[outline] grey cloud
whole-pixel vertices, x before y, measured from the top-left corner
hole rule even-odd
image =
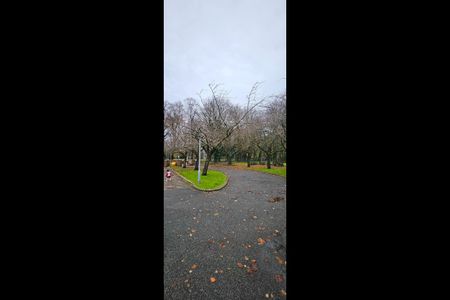
[[[242,0],[238,1],[222,0],[164,0],[164,94],[165,100],[172,101],[182,100],[188,97],[195,97],[200,90],[207,88],[210,82],[222,83],[224,88],[231,91],[230,96],[234,102],[243,103],[245,96],[256,81],[264,81],[260,91],[261,96],[282,92],[285,88],[286,64],[286,34],[285,1],[271,0]]]

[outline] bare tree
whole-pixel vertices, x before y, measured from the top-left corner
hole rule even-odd
[[[279,153],[286,153],[286,96],[284,92],[283,94],[271,97],[273,100],[267,105],[265,106],[265,110],[261,118],[257,127],[257,135],[256,144],[259,149],[266,157],[267,168],[270,169],[273,161],[280,165]]]
[[[179,149],[180,137],[181,130],[183,123],[183,108],[181,102],[176,102],[174,103],[168,103],[165,107],[165,117],[164,121],[165,135],[165,151],[167,152],[169,159],[173,159],[173,154]]]
[[[206,159],[202,174],[207,176],[208,167],[214,153],[220,149],[225,141],[237,130],[239,126],[250,112],[264,101],[264,99],[257,99],[256,94],[259,83],[255,83],[247,97],[247,106],[242,110],[236,109],[230,102],[225,91],[219,89],[219,85],[215,84],[209,84],[209,89],[211,93],[211,97],[204,98],[199,94],[201,104],[198,108],[198,127],[196,132],[202,143],[202,148],[206,154]]]

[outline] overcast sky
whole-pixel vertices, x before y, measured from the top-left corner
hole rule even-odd
[[[258,94],[262,96],[267,96],[285,91],[286,81],[286,11],[285,0],[164,0],[164,101],[178,101],[190,97],[198,98],[196,94],[202,90],[206,90],[204,96],[208,95],[206,91],[210,82],[223,84],[222,88],[229,91],[230,100],[234,103],[244,103],[246,96],[256,81],[263,81]]]

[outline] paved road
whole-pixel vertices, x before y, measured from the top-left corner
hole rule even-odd
[[[286,227],[286,182],[285,178],[258,172],[227,169],[222,169],[229,177],[229,185],[220,191],[206,193],[193,189],[176,176],[169,182],[165,183],[164,194],[164,280],[165,299],[267,299],[285,299],[283,291],[286,291],[286,251]],[[277,202],[268,202],[276,196],[284,198]],[[211,276],[217,279],[213,284],[210,280]]]

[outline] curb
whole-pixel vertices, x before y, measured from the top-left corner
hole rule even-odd
[[[176,171],[177,170],[172,169],[173,172],[175,173],[182,179],[186,182],[190,184],[195,189],[204,192],[209,192],[218,191],[224,188],[228,185],[229,179],[229,177],[224,173],[226,180],[224,184],[216,188],[212,189],[203,189],[199,188],[192,182],[186,178]]]

